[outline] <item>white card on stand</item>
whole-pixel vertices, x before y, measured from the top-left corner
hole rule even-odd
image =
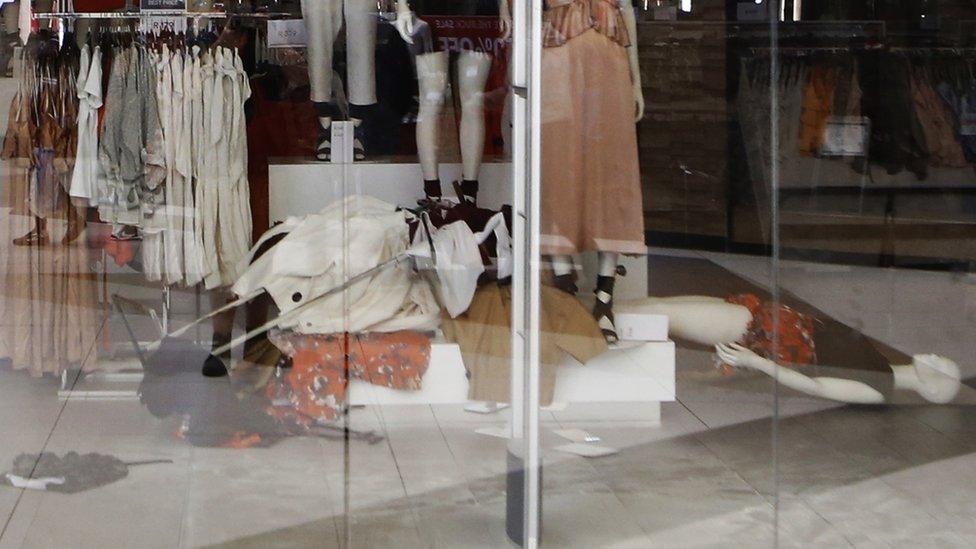
[[[475,433],[505,439],[511,439],[511,426],[494,426],[492,427],[487,427],[476,429]]]
[[[354,122],[348,121],[333,121],[331,124],[331,163],[352,163],[354,159]]]
[[[561,437],[576,443],[589,443],[600,442],[602,439],[598,436],[592,434],[584,430],[576,428],[570,428],[568,429],[559,429],[554,431],[554,433]]]

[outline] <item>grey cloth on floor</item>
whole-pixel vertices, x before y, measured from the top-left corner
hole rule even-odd
[[[126,477],[130,466],[154,463],[171,463],[170,459],[139,462],[125,462],[113,456],[94,453],[82,454],[70,451],[62,457],[49,452],[38,454],[20,454],[14,459],[12,472],[0,477],[0,482],[14,487],[16,478],[12,480],[8,475],[27,481],[31,479],[63,479],[63,483],[49,482],[43,488],[48,491],[63,493],[76,493],[107,485]]]

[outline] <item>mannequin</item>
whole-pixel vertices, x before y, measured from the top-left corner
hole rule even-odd
[[[669,317],[670,334],[695,343],[714,347],[720,361],[733,367],[753,369],[774,377],[785,386],[809,395],[852,404],[882,404],[889,401],[890,395],[877,387],[915,392],[931,403],[949,403],[958,394],[961,384],[959,367],[951,360],[935,355],[915,355],[909,365],[888,365],[888,372],[865,367],[822,368],[840,374],[852,375],[853,379],[804,373],[808,366],[800,365],[784,366],[739,343],[745,338],[753,321],[753,315],[747,307],[715,297],[699,296],[678,296],[667,298],[649,298],[636,304],[632,310],[644,313],[665,315]]]
[[[319,121],[320,131],[316,142],[315,159],[322,161],[331,161],[331,121],[340,116],[340,111],[333,99],[333,47],[344,18],[346,27],[348,96],[350,118],[355,124],[354,159],[360,161],[366,159],[368,147],[363,122],[367,123],[373,107],[377,103],[375,72],[376,24],[371,8],[376,5],[366,0],[302,0],[301,4],[308,38],[308,67],[312,101]]]
[[[593,313],[607,341],[612,344],[618,340],[614,324],[613,297],[619,253],[643,254],[643,212],[640,186],[635,123],[644,116],[644,103],[638,60],[636,25],[633,9],[628,0],[548,0],[544,11],[542,112],[543,126],[543,189],[542,212],[543,252],[550,257],[556,287],[569,293],[576,294],[573,254],[589,250],[597,250],[599,265]]]
[[[429,26],[412,12],[407,0],[398,0],[396,27],[401,36],[410,46],[415,56],[419,90],[419,109],[416,130],[417,147],[424,183],[425,194],[429,200],[440,200],[442,192],[439,176],[438,129],[439,120],[445,101],[451,55],[449,51],[438,51]],[[457,55],[456,63],[461,111],[459,135],[462,163],[462,180],[455,189],[459,200],[474,205],[477,199],[478,179],[483,156],[485,138],[484,95],[492,59],[491,55],[485,51],[464,50]],[[502,0],[499,7],[504,39],[510,32],[510,18],[506,1]]]

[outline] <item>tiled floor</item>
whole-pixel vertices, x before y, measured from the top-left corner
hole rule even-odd
[[[976,420],[976,408],[961,406],[844,407],[783,392],[777,401],[770,380],[746,374],[719,376],[706,352],[681,349],[678,356],[678,402],[664,404],[660,425],[643,420],[639,406],[607,404],[602,415],[544,412],[543,544],[552,547],[603,547],[852,546],[923,546],[970,547],[976,544]],[[352,411],[352,427],[380,431],[386,439],[374,445],[307,439],[289,439],[269,449],[229,450],[194,448],[172,438],[173,424],[154,419],[136,402],[58,402],[56,381],[3,370],[0,381],[0,469],[21,452],[98,451],[129,460],[167,458],[173,463],[133,468],[126,479],[80,495],[60,495],[0,488],[0,547],[334,547],[344,539],[353,547],[505,547],[505,440],[476,434],[477,427],[504,425],[508,412],[485,416],[467,413],[455,406],[365,408]],[[938,352],[955,358],[971,373],[972,307],[970,280],[946,274],[788,264],[780,274],[783,286],[823,310],[906,352]],[[552,451],[561,441],[551,429],[570,426],[588,429],[622,452],[597,460]],[[711,260],[760,283],[768,281],[768,264],[760,259],[706,254]],[[777,405],[782,420],[771,421]]]

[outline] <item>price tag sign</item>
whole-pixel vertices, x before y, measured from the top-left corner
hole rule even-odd
[[[305,25],[303,19],[285,19],[283,20],[269,20],[267,29],[268,45],[269,48],[278,48],[305,47],[307,44],[307,34]]]
[[[182,10],[186,9],[186,4],[185,0],[140,0],[140,10]]]
[[[870,121],[867,117],[843,116],[832,116],[828,120],[824,136],[824,142],[820,155],[828,157],[861,157],[866,155],[870,136]]]

